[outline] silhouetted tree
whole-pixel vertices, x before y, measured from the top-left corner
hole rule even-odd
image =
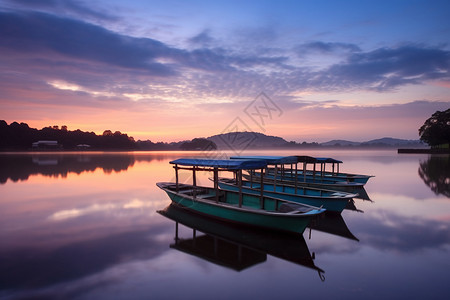
[[[424,125],[421,126],[419,130],[420,140],[426,143],[431,146],[435,146],[450,143],[450,108],[445,111],[436,111],[430,118],[425,121]]]
[[[78,129],[74,131],[68,131],[66,125],[60,128],[56,125],[46,127],[39,130],[30,127],[25,123],[12,122],[9,126],[4,120],[0,120],[0,150],[27,150],[31,148],[33,142],[44,140],[53,140],[61,144],[65,150],[75,149],[80,144],[89,144],[93,149],[112,150],[132,150],[136,148],[136,144],[133,138],[118,131],[113,134],[111,130],[106,130],[101,137],[92,132],[84,132]]]
[[[112,136],[113,134],[111,130],[105,130],[102,135],[105,136]]]

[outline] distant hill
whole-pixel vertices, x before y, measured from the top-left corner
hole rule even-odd
[[[363,148],[373,147],[380,148],[393,148],[397,147],[408,148],[425,148],[428,146],[418,140],[409,140],[387,137],[361,142],[357,142],[337,139],[322,143],[305,143],[289,142],[280,137],[267,135],[255,132],[233,132],[229,133],[219,134],[206,138],[215,143],[218,149],[259,149],[282,148],[319,148],[340,147]]]
[[[321,143],[319,144],[322,146],[358,146],[362,143],[358,142],[354,142],[345,140],[332,140],[332,141]]]
[[[405,146],[419,146],[421,145],[426,146],[419,140],[408,140],[392,138],[388,137],[383,137],[385,138],[376,139],[361,143],[361,145],[383,145],[396,146],[394,147],[400,146],[404,147]]]
[[[273,136],[269,136],[261,133],[253,132],[232,132],[228,133],[220,134],[206,138],[215,143],[218,149],[236,149],[259,148],[275,148],[287,146],[291,144],[284,139],[280,137]]]
[[[331,147],[338,147],[342,146],[347,147],[408,147],[425,148],[428,146],[419,140],[410,140],[400,139],[388,137],[378,139],[371,140],[364,142],[355,142],[343,140],[334,140],[327,142],[321,143],[320,146]]]

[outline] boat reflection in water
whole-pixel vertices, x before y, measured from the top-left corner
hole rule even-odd
[[[266,261],[267,254],[317,271],[322,281],[325,279],[323,274],[324,270],[316,266],[314,262],[315,254],[310,253],[306,242],[301,234],[285,233],[280,232],[240,226],[212,219],[192,213],[184,209],[172,204],[157,212],[176,222],[175,231],[175,243],[169,246],[178,250],[201,258],[213,263],[239,271],[243,270],[259,263]],[[185,239],[180,238],[178,234],[178,223],[193,229],[193,234],[191,238]],[[204,235],[197,235],[197,231],[204,233]]]
[[[372,201],[369,196],[366,190],[365,191],[365,187],[354,188],[354,192],[358,194],[359,195],[354,198],[358,199],[370,201]]]
[[[312,220],[308,226],[308,228],[316,230],[338,236],[352,240],[359,241],[359,239],[353,235],[354,234],[350,231],[341,214],[337,214],[332,212],[325,212],[325,213]],[[309,233],[311,239],[311,230]]]

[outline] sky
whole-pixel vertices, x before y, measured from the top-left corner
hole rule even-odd
[[[419,139],[418,129],[434,112],[450,109],[450,1],[381,0],[338,1],[330,0],[300,1],[229,1],[73,0],[2,0],[0,4],[0,118],[8,122],[24,122],[35,129],[55,125],[102,134],[104,130],[119,131],[140,140],[172,142],[236,131],[254,131],[282,137],[289,141],[323,142],[335,139],[362,141],[385,137]]]

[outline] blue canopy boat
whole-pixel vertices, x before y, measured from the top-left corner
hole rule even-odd
[[[366,184],[369,179],[374,176],[369,175],[346,173],[340,172],[339,167],[344,162],[332,158],[324,157],[298,156],[298,163],[303,163],[303,170],[297,170],[296,174],[300,176],[307,177],[319,177],[323,180],[333,180],[351,182],[355,182],[359,183]],[[313,169],[307,170],[307,164],[313,164]],[[330,165],[331,163],[331,170],[329,171],[326,170],[327,164]],[[320,170],[316,170],[316,165],[320,165]]]
[[[359,182],[339,180],[322,176],[316,176],[315,171],[312,176],[306,176],[306,167],[308,163],[312,163],[317,161],[316,158],[307,159],[303,159],[299,156],[232,156],[231,159],[244,159],[263,160],[267,162],[267,164],[275,167],[266,168],[265,172],[258,172],[254,170],[250,173],[250,178],[254,176],[258,178],[263,173],[264,181],[275,182],[297,186],[305,186],[317,188],[323,188],[331,190],[352,192],[363,188],[364,184]],[[304,173],[299,174],[298,163],[303,162],[303,169]],[[244,176],[248,178],[249,176]]]
[[[255,172],[250,172],[249,176],[244,176],[249,181],[242,181],[244,191],[250,193],[259,194],[261,187],[266,195],[315,206],[321,206],[327,210],[340,213],[349,203],[353,198],[358,196],[358,194],[320,188],[309,187],[301,184],[291,185],[282,178],[279,180],[274,180],[270,182],[264,181],[261,183],[253,181]],[[278,165],[281,165],[281,174],[283,174],[283,165],[288,164],[296,164],[299,158],[295,156],[289,156],[285,157],[279,156],[246,156],[245,159],[263,160],[272,165],[278,170]],[[233,179],[219,178],[219,188],[227,190],[237,190],[237,181]],[[237,159],[237,157],[232,157],[232,159]]]
[[[242,180],[242,190],[247,193],[258,195],[262,187],[264,194],[268,196],[287,200],[319,207],[320,206],[324,208],[328,211],[336,212],[340,213],[353,199],[358,196],[358,194],[338,191],[301,186],[296,187],[288,184],[283,184],[278,181],[277,183],[267,182],[260,183],[252,180]],[[236,180],[231,178],[219,178],[219,187],[223,190],[238,191],[239,188]],[[250,176],[244,175],[245,178]]]
[[[250,170],[263,169],[267,167],[267,163],[262,160],[222,160],[200,159],[178,159],[170,162],[175,167],[176,182],[160,182],[156,185],[166,192],[174,204],[200,214],[219,219],[242,224],[290,232],[302,233],[312,218],[324,212],[325,209],[267,196],[261,191],[259,195],[245,193],[242,188],[242,170]],[[219,190],[218,181],[218,171],[233,171],[239,183],[238,191]],[[214,175],[214,187],[196,186],[196,171],[212,171]],[[179,184],[178,173],[179,169],[192,171],[193,184]]]

